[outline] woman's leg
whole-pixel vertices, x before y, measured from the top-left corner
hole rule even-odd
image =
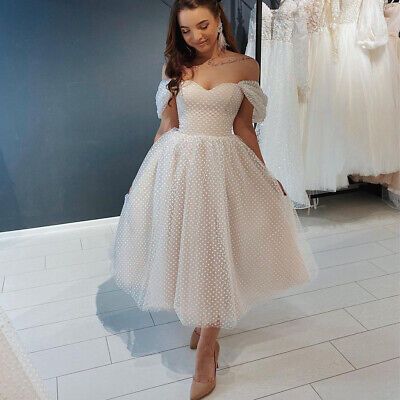
[[[198,344],[196,353],[195,370],[195,374],[197,379],[201,380],[206,380],[214,376],[214,352],[216,340],[219,334],[220,328],[210,327],[202,327],[201,330],[197,328],[198,333],[200,330],[200,338]]]

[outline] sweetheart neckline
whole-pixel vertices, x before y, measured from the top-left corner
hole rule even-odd
[[[238,82],[223,82],[217,85],[210,89],[207,89],[197,82],[191,79],[185,79],[187,80],[183,80],[182,83],[185,82],[190,82],[194,83],[199,87],[204,90],[208,92],[210,92],[222,85],[236,85],[240,86],[240,83],[243,82],[254,82],[258,84],[259,84],[259,82],[255,80],[241,80]]]

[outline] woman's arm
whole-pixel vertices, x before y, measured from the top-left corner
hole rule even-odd
[[[242,103],[240,107],[233,123],[233,127],[234,133],[238,136],[250,147],[260,160],[264,163],[264,162],[259,146],[255,130],[252,122],[253,110],[254,108],[250,101],[244,95]],[[251,62],[246,62],[246,76],[242,79],[248,80],[252,80],[259,81],[259,65],[257,61],[253,59]]]
[[[242,103],[233,125],[234,133],[241,138],[256,155],[260,160],[264,164],[265,164],[258,142],[255,130],[251,121],[253,111],[253,107],[249,101],[245,96]],[[244,117],[244,115],[250,115],[250,123],[247,117]],[[241,114],[239,117],[239,113]]]
[[[155,136],[154,141],[155,142],[166,132],[170,130],[175,127],[178,128],[179,126],[179,122],[176,103],[176,99],[174,96],[166,107],[162,114],[161,122],[157,132]],[[169,79],[165,74],[165,63],[162,68],[162,79]]]

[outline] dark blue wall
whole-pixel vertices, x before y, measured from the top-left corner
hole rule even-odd
[[[127,191],[152,143],[159,124],[156,114],[154,97],[160,78],[169,12],[169,0],[30,0],[0,0],[0,231],[5,231],[116,216],[120,213],[124,195]],[[239,44],[244,52],[249,12],[255,1],[232,1],[223,2],[226,11],[233,24]]]

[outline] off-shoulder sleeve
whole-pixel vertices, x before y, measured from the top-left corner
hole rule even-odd
[[[266,118],[266,114],[268,99],[266,95],[263,91],[258,82],[253,80],[243,80],[238,83],[246,97],[254,107],[253,112],[252,122],[258,123],[262,122]]]
[[[157,115],[160,120],[162,118],[162,114],[166,107],[168,102],[172,95],[170,91],[168,90],[167,85],[170,81],[172,79],[168,78],[170,79],[162,79],[159,84],[158,87],[155,98],[156,102]]]

